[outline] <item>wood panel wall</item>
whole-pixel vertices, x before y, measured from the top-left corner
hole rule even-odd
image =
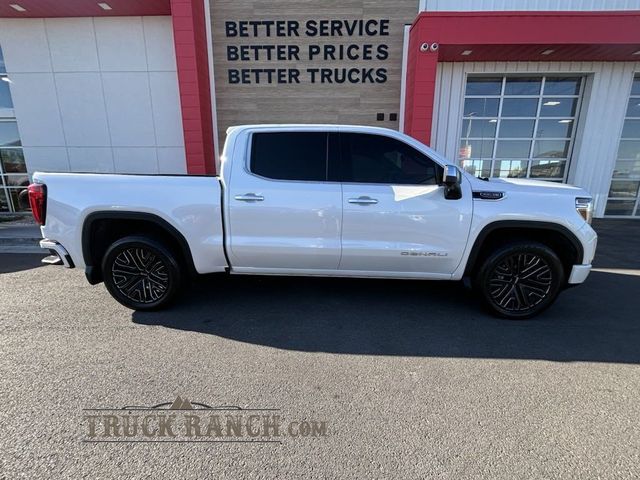
[[[362,124],[398,128],[398,120],[390,120],[390,115],[395,114],[399,119],[403,34],[404,25],[412,23],[418,12],[417,0],[234,0],[211,0],[211,14],[218,129],[221,144],[228,126],[251,123],[299,123]],[[389,20],[389,36],[346,36],[308,37],[303,34],[306,20],[342,20],[383,19]],[[225,21],[245,21],[296,20],[300,23],[300,37],[267,37],[262,34],[258,37],[227,37]],[[388,58],[384,60],[340,60],[308,59],[308,47],[312,45],[326,45],[373,44],[374,55],[379,44],[388,44]],[[386,68],[387,81],[383,83],[310,83],[306,68]],[[300,60],[272,60],[230,61],[227,57],[228,45],[297,45],[300,49]],[[301,72],[300,83],[287,84],[270,83],[230,84],[228,69],[248,69],[279,68],[298,68]],[[384,121],[376,120],[379,113],[384,113]]]

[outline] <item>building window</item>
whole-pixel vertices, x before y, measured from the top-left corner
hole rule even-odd
[[[9,85],[11,81],[6,72],[1,49],[0,50],[0,212],[14,212],[29,209],[25,191],[29,181],[20,137],[14,114]]]
[[[5,109],[13,109],[13,105],[10,92],[9,85],[10,81],[9,77],[5,74],[0,74],[0,110]]]
[[[481,177],[516,177],[558,181],[566,181],[584,82],[581,76],[468,76],[466,86],[459,156],[461,164],[468,172]]]
[[[636,75],[633,82],[631,94],[628,103],[616,160],[604,216],[633,216],[640,217],[640,84],[640,75]]]

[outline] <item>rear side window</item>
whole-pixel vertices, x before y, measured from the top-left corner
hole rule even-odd
[[[436,185],[442,177],[442,168],[428,157],[403,142],[390,137],[369,134],[351,133],[341,133],[341,176],[344,182],[393,184],[400,185]]]
[[[250,163],[251,172],[267,178],[283,180],[327,181],[327,132],[279,132],[267,133],[253,133]]]

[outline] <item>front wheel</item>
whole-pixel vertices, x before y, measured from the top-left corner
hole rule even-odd
[[[564,281],[564,272],[562,264],[555,252],[545,245],[535,242],[519,242],[500,247],[491,253],[479,269],[475,279],[475,286],[485,303],[491,311],[501,317],[511,319],[522,319],[531,318],[550,306],[556,298]]]
[[[102,269],[105,285],[109,292],[118,302],[127,307],[136,310],[153,310],[167,306],[171,302],[178,290],[181,282],[181,274],[179,266],[173,253],[163,244],[145,236],[129,236],[116,241],[107,249],[102,262]]]

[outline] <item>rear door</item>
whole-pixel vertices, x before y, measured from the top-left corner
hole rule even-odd
[[[340,258],[341,244],[342,195],[340,182],[327,182],[330,131],[324,130],[299,131],[289,130],[269,131],[258,130],[250,135],[245,161],[234,163],[229,184],[229,254],[234,271],[270,271],[286,273],[286,270],[308,271],[319,270],[337,270]],[[337,129],[331,135],[336,139]]]
[[[340,132],[341,158],[339,162],[339,176],[343,182],[342,257],[339,270],[386,272],[393,274],[425,274],[433,278],[448,278],[458,265],[465,249],[472,216],[472,200],[469,186],[464,182],[462,199],[450,200],[444,198],[444,187],[439,185],[442,176],[443,168],[426,155],[398,139],[384,135],[349,132]]]

